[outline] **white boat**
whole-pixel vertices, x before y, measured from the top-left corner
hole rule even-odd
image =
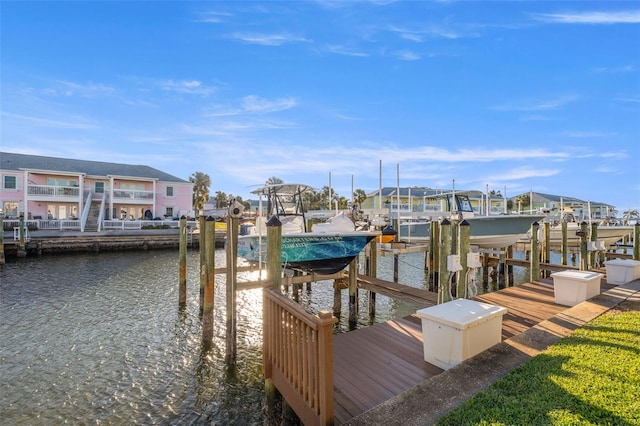
[[[559,217],[548,217],[544,220],[551,223],[550,236],[550,246],[561,246],[562,242],[562,221],[566,222],[567,226],[567,247],[580,247],[581,239],[580,233],[581,229],[581,221],[577,220],[572,214],[565,214]],[[598,225],[597,230],[597,241],[601,241],[605,247],[609,247],[615,244],[633,232],[634,227],[627,225],[609,225],[607,220],[602,222],[606,224]],[[591,242],[591,225],[587,218],[587,231],[586,240]],[[543,226],[538,232],[538,241],[543,241]],[[527,236],[527,242],[531,239]]]
[[[527,233],[530,229],[531,224],[544,218],[544,214],[512,215],[498,215],[480,216],[475,214],[468,196],[458,192],[452,192],[447,194],[440,194],[436,197],[443,200],[444,209],[440,211],[420,212],[420,216],[415,219],[400,222],[399,237],[400,241],[417,242],[428,242],[430,238],[430,221],[455,218],[460,221],[464,219],[470,224],[470,244],[484,249],[503,248],[510,246],[522,239],[527,237]]]
[[[282,262],[286,268],[321,274],[332,274],[345,268],[378,233],[371,232],[356,231],[354,223],[346,216],[339,214],[325,222],[316,225],[308,232],[301,194],[312,188],[302,184],[272,184],[251,192],[260,196],[260,211],[262,212],[262,197],[266,197],[267,204],[266,215],[261,213],[253,227],[247,227],[244,235],[238,236],[238,255],[250,262],[264,262],[266,258],[267,241],[266,222],[274,216],[278,218],[282,226]]]

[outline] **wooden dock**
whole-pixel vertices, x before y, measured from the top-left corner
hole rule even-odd
[[[420,319],[415,315],[393,320],[334,336],[334,383],[336,424],[342,424],[356,416],[441,373],[443,370],[424,361],[423,340]],[[525,284],[478,296],[476,300],[505,307],[509,310],[503,318],[502,331],[503,340],[514,336],[551,317],[569,308],[554,303],[553,281],[544,279],[540,281]],[[601,292],[613,287],[602,280]]]

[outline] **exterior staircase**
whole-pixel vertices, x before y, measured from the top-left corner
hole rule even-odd
[[[90,208],[84,230],[86,232],[98,232],[98,220],[100,211],[101,201],[99,200],[92,200]]]

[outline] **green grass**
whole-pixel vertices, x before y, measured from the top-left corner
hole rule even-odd
[[[437,425],[640,425],[640,312],[636,311],[606,313],[550,347],[462,405],[439,420]]]

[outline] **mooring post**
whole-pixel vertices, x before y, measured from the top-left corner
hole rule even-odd
[[[459,244],[458,252],[460,256],[460,261],[462,268],[459,272],[458,281],[457,279],[456,296],[458,298],[467,298],[467,282],[466,278],[469,271],[467,261],[467,256],[470,251],[470,223],[463,219],[458,226],[458,232],[459,236],[458,240]]]
[[[24,222],[24,213],[20,213],[19,218],[19,239],[17,247],[17,257],[26,257],[25,237]]]
[[[532,282],[540,280],[540,252],[538,244],[538,237],[539,223],[535,221],[531,226],[531,243],[530,266],[530,281]]]
[[[597,264],[602,266],[602,261],[599,251],[592,251],[589,255],[589,263],[591,269]],[[592,222],[590,229],[590,241],[593,243],[597,242],[598,238],[598,222]]]
[[[430,223],[430,251],[431,255],[430,276],[429,284],[430,286],[430,291],[438,292],[437,291],[439,280],[440,259],[439,255],[440,247],[440,222],[436,220],[432,220]]]
[[[550,250],[551,242],[551,224],[548,222],[543,222],[543,250],[544,248],[543,255],[543,263],[550,263],[550,258],[551,248]],[[544,276],[548,278],[548,271],[544,271]]]
[[[507,280],[506,285],[509,286],[514,284],[513,270],[513,266],[508,263],[509,259],[513,259],[513,249],[514,251],[513,245],[507,247]]]
[[[369,258],[369,262],[367,274],[372,277],[377,277],[377,243],[374,238],[369,245],[369,251],[370,255]],[[369,291],[368,296],[368,306],[369,314],[371,317],[375,316],[376,304],[376,293],[372,291]]]
[[[562,237],[561,248],[562,260],[561,264],[563,265],[567,265],[568,248],[567,235],[567,229],[568,227],[567,222],[562,221],[561,226],[561,233]]]
[[[583,221],[580,225],[580,229],[579,233],[580,239],[580,265],[579,270],[588,270],[589,266],[588,265],[588,253],[587,246],[588,224]]]
[[[226,263],[227,274],[226,279],[226,354],[225,359],[228,364],[232,364],[236,362],[237,348],[237,343],[236,338],[237,332],[236,328],[237,324],[236,308],[237,266],[237,255],[238,233],[239,219],[229,216],[227,220]]]
[[[213,342],[214,328],[214,303],[215,281],[215,246],[214,242],[215,236],[215,220],[210,215],[200,228],[200,239],[199,243],[201,248],[205,240],[206,252],[204,258],[204,265],[201,266],[201,270],[204,269],[205,281],[203,296],[202,327],[203,344],[208,350]]]
[[[186,217],[183,215],[180,219],[179,229],[180,233],[179,240],[179,306],[186,306],[186,277],[187,273],[186,262],[187,231],[186,224]]]
[[[4,225],[3,221],[4,219],[3,214],[0,214],[0,265],[6,264],[5,263],[4,240]]]
[[[633,260],[635,260],[640,261],[640,223],[636,223],[634,226],[633,235]]]
[[[206,227],[206,222],[207,218],[202,214],[199,218],[199,244],[200,266],[200,288],[199,297],[200,315],[204,314],[203,313],[204,307],[204,296],[205,288],[207,280],[206,257],[207,248]],[[211,244],[215,244],[214,240],[210,240]]]
[[[449,288],[449,276],[450,274],[447,267],[447,260],[451,250],[451,225],[449,220],[445,218],[442,221],[440,225],[440,235],[441,239],[439,255],[439,270],[438,293],[438,303],[443,303],[451,300]]]
[[[282,252],[281,229],[281,223],[275,215],[267,223],[267,260],[266,264],[267,268],[267,279],[271,281],[273,289],[280,293],[282,282]],[[267,425],[282,425],[283,398],[281,394],[273,383],[271,379],[265,379],[265,418],[264,423]]]
[[[357,324],[358,310],[358,304],[359,306],[358,298],[357,281],[358,261],[358,257],[356,256],[349,265],[349,274],[348,278],[349,286],[349,324],[350,328],[355,326]]]

